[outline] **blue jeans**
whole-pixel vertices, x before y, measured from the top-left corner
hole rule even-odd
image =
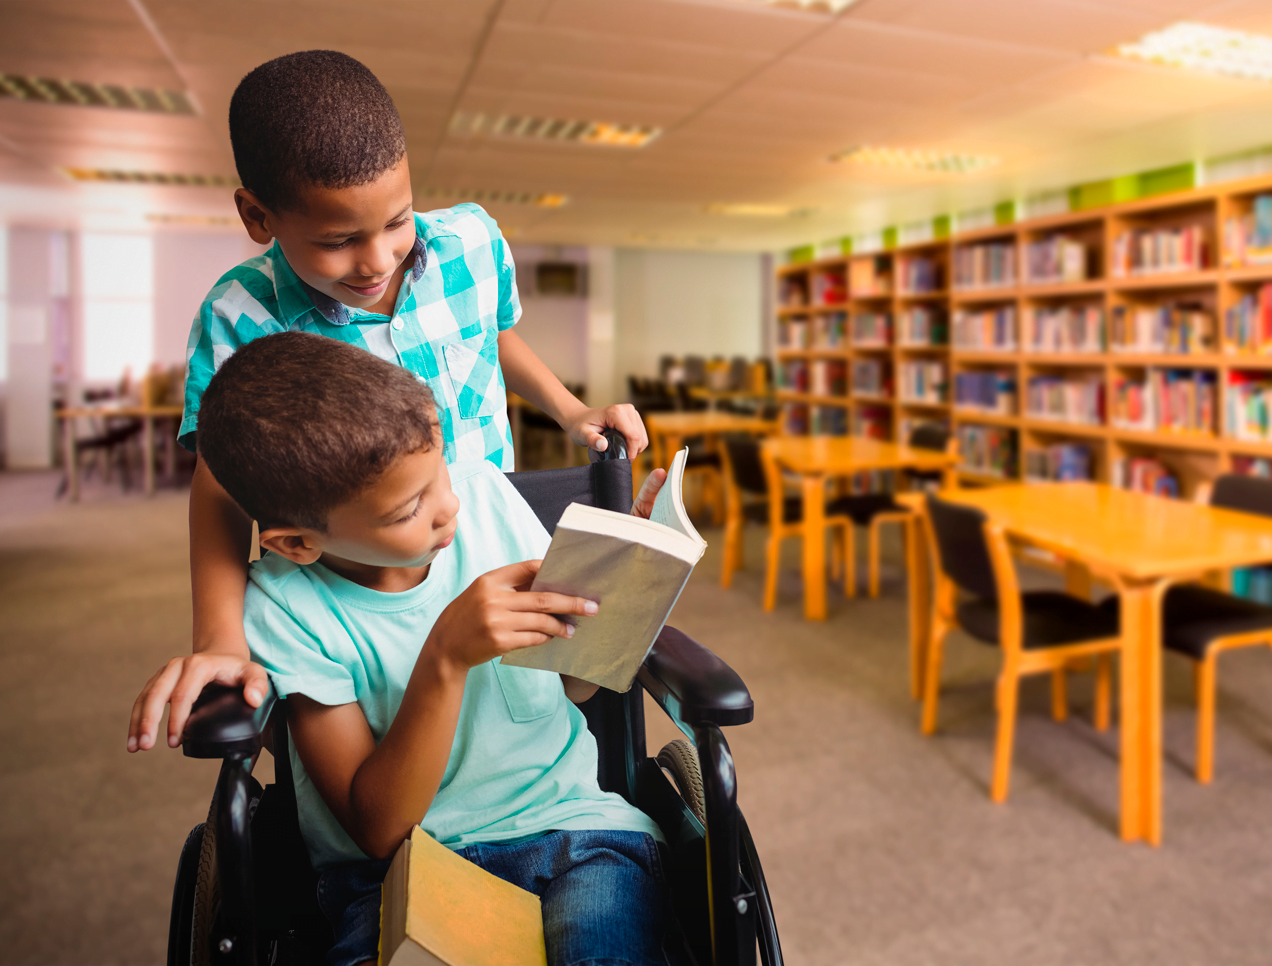
[[[508,844],[478,844],[457,853],[497,876],[541,897],[548,966],[662,966],[667,962],[661,947],[668,917],[666,884],[658,845],[648,833],[601,831],[559,831]],[[323,870],[318,883],[318,902],[332,927],[336,943],[327,955],[327,966],[352,966],[378,958],[380,888],[390,863],[386,860],[344,864]]]

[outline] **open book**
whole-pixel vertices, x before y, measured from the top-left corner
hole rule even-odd
[[[687,448],[676,454],[649,519],[571,503],[562,516],[532,589],[557,592],[597,601],[600,609],[595,616],[566,618],[577,627],[573,638],[554,638],[541,645],[517,650],[500,658],[503,664],[564,673],[621,692],[629,690],[643,660],[654,643],[706,545],[689,520],[683,504],[683,480]]]

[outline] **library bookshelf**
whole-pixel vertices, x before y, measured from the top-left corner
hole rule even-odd
[[[1188,497],[1203,482],[1225,472],[1272,473],[1272,177],[1262,177],[952,235],[945,239],[779,267],[776,370],[785,433],[865,434],[902,441],[917,422],[936,421],[949,425],[959,439],[963,481],[975,485],[1014,480],[1083,478]]]

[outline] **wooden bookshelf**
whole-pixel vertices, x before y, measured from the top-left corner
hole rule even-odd
[[[934,241],[778,268],[778,379],[786,432],[869,433],[901,441],[916,422],[940,420],[959,433],[1008,433],[1013,447],[1004,478],[984,464],[968,464],[962,472],[969,484],[1028,478],[1041,464],[1035,453],[1061,444],[1085,447],[1093,480],[1117,482],[1116,468],[1137,459],[1154,458],[1177,480],[1181,496],[1190,497],[1197,484],[1229,470],[1245,471],[1253,458],[1272,462],[1272,427],[1265,438],[1239,439],[1229,421],[1229,405],[1242,397],[1240,380],[1272,389],[1272,339],[1265,333],[1257,351],[1242,348],[1227,321],[1240,305],[1272,313],[1272,289],[1260,295],[1272,281],[1272,251],[1254,245],[1248,228],[1257,206],[1266,218],[1272,201],[1255,202],[1260,195],[1272,196],[1272,177],[1261,177],[1118,205],[981,229]],[[1145,383],[1151,376],[1182,402],[1211,398],[1209,433],[1124,425],[1113,419],[1119,384]],[[981,412],[954,404],[955,382],[984,387],[991,372],[1015,390],[1005,412]],[[1164,323],[1169,338],[1138,352],[1113,349],[1113,335],[1149,331]],[[854,334],[877,331],[886,315],[887,345],[862,346]],[[1057,417],[1055,407],[1074,406],[1099,418],[1089,424]],[[1193,333],[1185,351],[1163,351],[1184,327]],[[931,399],[932,365],[944,366],[939,399]],[[869,397],[858,391],[855,368],[863,362],[860,374],[871,378]],[[1095,333],[1099,335],[1076,347],[1071,333]],[[1046,410],[1031,410],[1031,398]]]

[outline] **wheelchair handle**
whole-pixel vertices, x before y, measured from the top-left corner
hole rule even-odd
[[[608,428],[601,434],[608,442],[607,450],[601,451],[589,448],[589,462],[593,463],[608,460],[629,458],[628,456],[625,437],[617,430],[612,428]]]

